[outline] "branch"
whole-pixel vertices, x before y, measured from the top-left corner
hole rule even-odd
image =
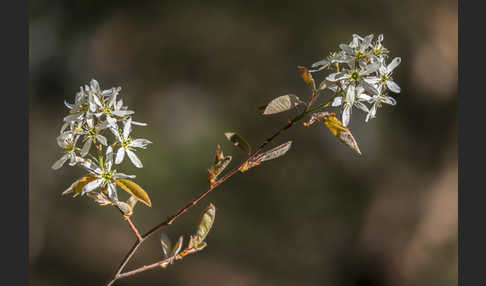
[[[201,193],[191,201],[173,215],[168,217],[166,220],[152,228],[140,237],[137,235],[138,240],[122,261],[111,281],[105,286],[110,286],[118,279],[136,274],[156,267],[165,261],[160,261],[153,264],[136,269],[132,271],[121,274],[122,271],[137,249],[144,241],[163,228],[171,224],[180,216],[186,212],[195,205],[217,187],[237,173],[249,160],[253,158],[259,153],[271,142],[283,132],[293,126],[297,122],[304,118],[308,113],[316,111],[326,107],[332,102],[333,98],[328,101],[310,110],[310,105],[308,105],[304,111],[291,120],[289,120],[287,124],[265,140],[249,157],[228,173],[216,182],[205,191]],[[128,221],[132,228],[131,220],[128,220]],[[133,226],[134,229],[136,230],[135,226]]]

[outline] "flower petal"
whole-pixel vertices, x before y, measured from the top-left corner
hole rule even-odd
[[[109,183],[107,186],[108,197],[114,202],[117,202],[118,200],[116,189],[113,183]]]
[[[138,138],[140,139],[136,139],[132,141],[131,142],[131,147],[141,148],[145,149],[147,145],[151,144],[152,142],[146,139]]]
[[[396,105],[396,100],[393,98],[389,96],[382,96],[381,99],[382,102],[390,105]]]
[[[363,103],[358,101],[357,100],[354,104],[357,108],[363,110],[365,112],[369,112],[369,110],[367,106]]]
[[[344,126],[347,126],[349,124],[351,113],[351,109],[352,107],[350,105],[346,104],[343,111],[342,118],[342,122]]]
[[[117,178],[115,179],[121,179],[132,178],[132,179],[136,177],[136,175],[127,175],[123,173],[116,173],[115,177]]]
[[[340,96],[336,97],[335,97],[331,105],[332,106],[334,107],[339,106],[342,104],[342,97]]]
[[[125,149],[122,147],[120,147],[117,152],[115,160],[115,164],[119,164],[123,161],[125,154]]]
[[[106,157],[105,168],[110,171],[113,164],[113,150],[112,146],[108,146],[106,152]]]
[[[87,139],[84,144],[80,153],[81,157],[85,157],[89,152],[91,145],[92,142],[91,138],[87,138]]]
[[[401,62],[401,58],[399,57],[395,57],[392,61],[387,67],[387,74],[389,75]]]
[[[92,181],[84,186],[82,190],[82,194],[87,193],[85,192],[90,192],[94,190],[100,186],[102,184],[103,180],[102,178],[95,179],[97,180]]]
[[[124,139],[127,139],[129,136],[131,132],[131,117],[129,118],[125,121],[123,131],[123,135]]]
[[[101,143],[102,145],[107,146],[107,141],[106,137],[102,136],[104,135],[97,134],[96,136],[95,134],[95,139],[96,137],[97,141]]]
[[[66,154],[64,155],[54,163],[51,167],[52,169],[56,170],[62,167],[67,160],[68,160],[69,156],[70,155]]]
[[[395,93],[400,93],[401,90],[399,86],[393,81],[392,80],[388,80],[387,82],[386,80],[386,85],[390,91],[391,91]]]
[[[127,149],[126,152],[131,162],[138,168],[142,168],[143,166],[142,162],[139,159],[133,151]]]

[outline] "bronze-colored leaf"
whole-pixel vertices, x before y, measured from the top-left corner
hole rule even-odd
[[[331,113],[322,117],[325,124],[332,133],[343,143],[356,152],[361,155],[361,153],[356,141],[353,136],[349,129],[336,117],[334,113]]]
[[[274,114],[286,111],[291,109],[304,102],[297,97],[297,96],[290,94],[286,95],[280,96],[272,100],[266,107],[263,113],[263,115],[267,115]]]
[[[205,210],[202,215],[200,223],[197,230],[196,236],[194,240],[195,244],[196,247],[203,242],[210,230],[213,224],[215,218],[215,214],[216,210],[214,205],[211,202],[210,204]]]
[[[306,83],[306,84],[310,86],[312,90],[315,90],[315,83],[313,78],[311,74],[306,67],[302,66],[298,66],[297,68],[299,69],[301,76]]]
[[[117,185],[134,197],[139,201],[150,207],[151,207],[151,203],[150,199],[148,195],[139,185],[132,181],[128,179],[119,179],[115,181]]]
[[[287,142],[267,151],[252,158],[247,162],[240,167],[240,171],[242,172],[246,172],[247,171],[251,168],[260,165],[262,162],[274,159],[279,157],[283,155],[290,149],[292,142],[293,141],[289,141]]]
[[[209,181],[212,187],[213,183],[214,184],[217,177],[224,169],[228,166],[232,159],[232,156],[224,156],[220,145],[218,143],[217,147],[214,161],[209,170],[208,169],[209,175]]]
[[[315,121],[322,120],[326,126],[327,126],[331,133],[335,136],[343,143],[356,152],[361,155],[360,150],[352,134],[348,128],[336,117],[335,113],[323,112],[319,112],[313,114],[308,122],[302,123],[307,127],[313,124]]]
[[[250,154],[251,150],[251,148],[247,141],[237,134],[233,132],[226,132],[224,134],[229,141],[233,143],[233,145],[237,147],[243,151],[248,154]]]
[[[91,175],[80,178],[73,183],[72,183],[70,187],[63,192],[62,195],[68,194],[70,193],[74,193],[73,197],[75,197],[82,193],[82,190],[85,185],[92,181],[96,179],[96,177]]]

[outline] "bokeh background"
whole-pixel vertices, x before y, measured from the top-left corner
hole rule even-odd
[[[166,230],[174,240],[181,234],[189,235],[195,231],[202,210],[212,201],[217,207],[216,221],[205,250],[161,271],[151,271],[119,281],[120,285],[457,285],[458,272],[457,219],[457,68],[458,30],[457,1],[388,0],[366,1],[224,1],[208,3],[201,1],[32,1],[30,5],[30,135],[29,252],[31,285],[104,285],[134,241],[134,236],[116,210],[98,206],[90,199],[61,196],[61,192],[84,173],[80,169],[68,168],[52,171],[49,166],[61,156],[55,140],[67,111],[62,100],[72,101],[80,86],[95,77],[104,89],[122,85],[121,98],[136,113],[134,119],[149,123],[148,127],[134,128],[134,135],[154,141],[148,150],[137,152],[146,166],[139,171],[126,161],[118,168],[137,175],[137,182],[149,192],[154,207],[136,206],[134,221],[144,232],[177,210],[207,187],[207,171],[218,143],[238,161],[244,157],[226,141],[223,132],[235,130],[255,146],[285,123],[293,112],[264,118],[256,108],[280,95],[292,93],[306,99],[308,90],[296,70],[296,65],[309,65],[337,49],[338,44],[349,42],[352,34],[385,34],[384,45],[403,60],[394,75],[403,92],[396,97],[399,105],[380,108],[376,119],[364,124],[364,114],[355,111],[350,126],[364,155],[359,157],[334,138],[323,125],[309,128],[293,127],[275,142],[295,141],[288,155],[234,177]],[[144,246],[127,269],[150,263],[161,257],[160,245],[156,237]]]

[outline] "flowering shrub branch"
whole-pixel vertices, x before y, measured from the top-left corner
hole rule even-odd
[[[265,162],[282,156],[291,149],[292,141],[287,142],[264,152],[265,147],[276,139],[280,134],[300,121],[308,119],[301,124],[307,128],[316,122],[322,122],[336,138],[357,153],[362,154],[348,126],[354,108],[366,113],[366,122],[375,117],[378,109],[384,104],[395,105],[397,101],[387,93],[400,93],[400,88],[391,75],[402,60],[397,57],[386,64],[389,52],[382,44],[384,35],[379,35],[375,42],[373,34],[363,37],[355,34],[349,44],[340,44],[340,51],[331,53],[328,57],[312,64],[310,67],[297,66],[301,76],[312,92],[307,102],[292,94],[282,95],[272,100],[264,108],[263,115],[270,115],[301,107],[301,112],[264,141],[252,153],[250,144],[241,136],[234,132],[226,132],[225,136],[236,147],[248,154],[247,158],[237,166],[218,179],[232,161],[232,156],[223,154],[222,147],[218,145],[213,163],[208,170],[209,187],[172,215],[142,235],[131,220],[137,201],[151,208],[152,203],[148,194],[142,187],[132,180],[137,176],[120,173],[113,167],[124,161],[125,157],[137,168],[143,168],[142,162],[135,152],[146,149],[152,142],[147,139],[131,137],[133,126],[148,126],[133,120],[134,112],[123,105],[123,101],[116,98],[121,91],[120,87],[102,90],[98,82],[94,79],[77,93],[73,104],[64,102],[69,111],[57,139],[58,146],[63,149],[63,155],[52,165],[52,169],[58,169],[66,165],[80,167],[87,172],[84,176],[75,181],[63,194],[86,195],[102,206],[110,205],[118,209],[138,239],[124,258],[107,285],[111,285],[119,279],[160,267],[164,268],[186,256],[202,250],[207,246],[205,240],[214,222],[216,209],[212,203],[204,211],[195,235],[189,236],[188,244],[184,247],[182,235],[173,247],[169,237],[161,230],[172,223],[210,193],[214,189],[239,172],[244,172]],[[133,270],[124,272],[126,266],[140,246],[150,237],[159,232],[163,259],[151,264],[142,266]],[[331,91],[332,95],[322,104],[314,105],[324,91]],[[313,75],[323,71],[331,71],[318,85]],[[118,197],[119,189],[127,192],[129,197],[125,202]],[[327,108],[335,108],[341,113],[340,120],[334,112],[322,111]]]

